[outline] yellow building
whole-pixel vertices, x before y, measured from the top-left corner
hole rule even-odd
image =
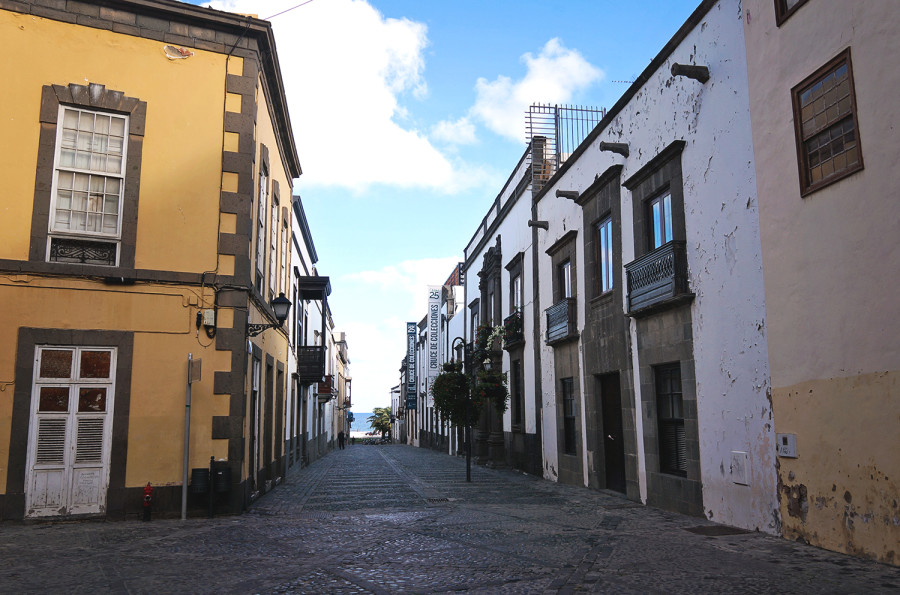
[[[743,7],[762,246],[771,382],[771,399],[778,452],[778,482],[783,536],[789,539],[900,565],[900,337],[895,330],[900,313],[896,275],[900,262],[897,236],[900,208],[896,195],[900,151],[895,132],[900,120],[896,91],[900,89],[900,72],[890,58],[900,46],[896,32],[900,19],[897,3],[866,0],[847,2],[840,0],[798,1],[744,0]]]
[[[0,519],[91,514],[121,519],[141,512],[144,485],[154,486],[153,513],[176,514],[181,509],[186,410],[190,421],[188,470],[209,468],[211,456],[217,460],[212,489],[219,512],[238,512],[283,475],[284,418],[289,346],[285,329],[268,329],[251,338],[249,324],[275,324],[271,300],[290,287],[291,186],[300,171],[284,96],[272,29],[266,21],[163,0],[69,3],[64,11],[46,7],[45,2],[22,0],[0,10],[0,36],[6,92],[0,94],[0,174],[6,185],[0,201],[0,478]],[[189,508],[206,511],[207,494],[190,493]],[[188,358],[194,359],[193,382],[188,381]],[[198,473],[192,488],[202,488],[204,478]]]

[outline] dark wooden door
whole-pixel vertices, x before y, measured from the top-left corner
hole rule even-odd
[[[623,493],[626,493],[625,459],[620,385],[618,372],[600,376],[598,381],[601,400],[602,424],[602,432],[604,449],[606,488]]]

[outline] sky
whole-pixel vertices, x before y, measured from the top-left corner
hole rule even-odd
[[[463,250],[526,148],[525,111],[533,102],[610,108],[698,5],[700,0],[567,0],[293,0],[218,0],[192,3],[265,18],[272,22],[291,120],[303,175],[294,182],[294,194],[301,198],[319,258],[317,272],[330,277],[333,292],[329,298],[336,330],[347,333],[354,412],[390,405],[390,388],[399,384],[399,368],[405,352],[405,323],[425,317],[428,285],[442,285],[463,256]]]

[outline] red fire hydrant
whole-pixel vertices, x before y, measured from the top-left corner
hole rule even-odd
[[[153,489],[150,483],[148,482],[144,489],[143,510],[143,521],[150,521],[151,514],[151,510],[153,495]]]

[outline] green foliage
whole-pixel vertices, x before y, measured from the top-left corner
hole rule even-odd
[[[377,407],[373,409],[373,415],[368,417],[367,420],[369,423],[370,427],[381,433],[383,438],[391,429],[391,407]]]
[[[478,372],[477,377],[473,391],[473,399],[481,406],[487,404],[493,405],[497,411],[501,414],[505,412],[508,406],[508,398],[507,377],[506,373],[496,370],[482,370]]]
[[[521,311],[517,311],[504,320],[503,331],[503,341],[505,346],[519,342],[523,340],[523,323]]]
[[[432,385],[431,390],[436,408],[444,419],[449,419],[454,425],[461,426],[467,425],[466,421],[467,403],[469,399],[469,380],[462,372],[460,363],[451,362],[444,364],[442,372],[435,379]],[[474,403],[468,403],[469,423],[474,424],[478,417],[480,410]]]
[[[474,340],[472,355],[475,365],[480,367],[484,361],[490,357],[491,353],[499,349],[498,343],[503,331],[503,327],[499,325],[494,327],[487,324],[482,324],[477,327]]]

